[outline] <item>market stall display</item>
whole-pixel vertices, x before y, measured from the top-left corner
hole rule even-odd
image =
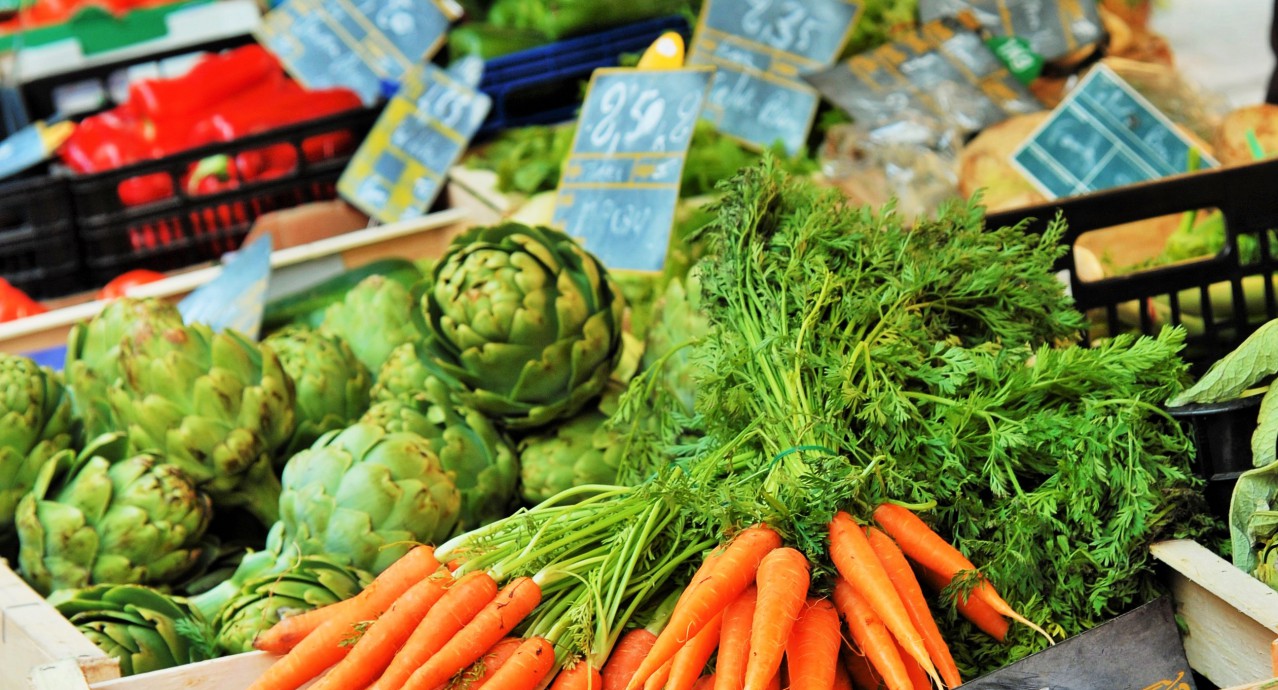
[[[294,0],[268,13],[262,38],[192,59],[185,76],[133,79],[116,105],[81,117],[53,160],[13,184],[55,185],[69,200],[61,224],[29,213],[16,220],[27,233],[60,227],[76,236],[74,271],[98,299],[0,325],[7,361],[0,522],[0,589],[0,663],[35,685],[97,690],[344,688],[851,688],[997,688],[1010,674],[1047,687],[1077,675],[1081,690],[1262,687],[1273,675],[1277,435],[1271,407],[1274,233],[1269,107],[1226,108],[1176,72],[1171,52],[1134,3],[832,2],[595,3],[437,2],[330,7]],[[317,199],[336,209],[332,227],[274,253],[240,244],[265,213]],[[685,73],[681,53],[638,59],[658,30],[696,45],[709,113],[661,86]],[[244,301],[244,334],[171,302],[215,274],[222,308]],[[578,199],[633,199],[624,222],[564,227],[565,208]],[[1068,656],[1109,635],[1155,661],[1082,669]],[[396,83],[427,58],[472,86],[468,93]],[[811,96],[778,136],[752,142],[782,93]],[[516,110],[506,83],[543,92]],[[436,192],[465,209],[432,221]],[[45,322],[70,330],[3,340]],[[612,80],[587,95],[584,84],[599,67]],[[418,169],[441,179],[405,195]],[[226,267],[172,273],[202,260]],[[373,137],[380,107],[397,108]],[[366,194],[373,168],[385,194]],[[258,278],[235,282],[253,258]],[[770,82],[761,58],[785,72]],[[405,122],[434,134],[407,138]]]

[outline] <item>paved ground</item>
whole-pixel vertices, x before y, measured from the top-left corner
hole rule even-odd
[[[1152,27],[1168,38],[1181,71],[1202,86],[1220,93],[1235,107],[1263,101],[1269,77],[1274,68],[1275,58],[1269,46],[1269,35],[1274,3],[1270,0],[1157,0]]]

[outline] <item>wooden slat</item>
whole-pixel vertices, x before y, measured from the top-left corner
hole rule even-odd
[[[1169,568],[1169,581],[1179,614],[1189,630],[1184,637],[1186,654],[1192,667],[1219,687],[1242,685],[1273,677],[1272,646],[1278,634],[1278,592],[1236,568],[1203,546],[1190,540],[1176,540],[1153,544],[1151,553]]]
[[[243,690],[251,685],[278,657],[267,653],[254,651],[144,674],[90,684],[91,690]]]
[[[119,677],[118,662],[101,651],[13,572],[4,560],[0,558],[0,668],[7,672],[4,681],[21,679],[24,684],[34,669],[68,659],[80,666],[85,678],[91,681],[105,680]],[[0,686],[8,687],[3,681]]]

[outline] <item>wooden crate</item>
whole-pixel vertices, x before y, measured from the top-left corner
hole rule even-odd
[[[26,676],[33,668],[57,662],[72,666],[81,677],[91,682],[118,678],[120,674],[117,660],[103,653],[18,576],[4,559],[0,559],[0,667],[5,673],[4,688],[17,675]]]
[[[1200,544],[1190,540],[1172,540],[1151,545],[1152,555],[1166,567],[1166,578],[1175,600],[1177,613],[1187,629],[1183,637],[1188,661],[1195,670],[1219,687],[1244,686],[1273,678],[1277,673],[1272,652],[1278,636],[1278,592],[1238,569]]]

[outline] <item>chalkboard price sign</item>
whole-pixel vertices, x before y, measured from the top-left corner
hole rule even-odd
[[[445,71],[429,64],[420,66],[410,74],[353,157],[339,180],[338,191],[348,201],[372,217],[387,223],[420,216],[427,212],[442,188],[447,170],[458,160],[486,117],[492,105],[490,97],[476,90],[482,71],[482,60],[471,56]]]
[[[1012,157],[1013,163],[1049,198],[1059,198],[1127,185],[1182,173],[1189,172],[1190,149],[1196,147],[1172,122],[1104,64],[1095,66]],[[1215,161],[1203,153],[1202,167],[1215,167]]]
[[[286,0],[266,15],[256,37],[279,56],[285,67],[301,83],[311,88],[346,87],[358,92],[367,104],[380,98],[382,81],[400,81],[406,73],[439,50],[451,22],[461,16],[461,8],[452,0]]]
[[[702,109],[713,71],[707,67],[672,70],[603,69],[594,72],[581,113],[571,154],[565,164],[558,189],[554,223],[578,239],[610,268],[656,271],[663,267],[685,159],[693,130]]]
[[[804,145],[821,97],[801,79],[801,74],[832,65],[851,34],[863,5],[845,0],[707,0],[690,49],[689,65],[710,65],[717,69],[704,114],[720,131],[751,144],[765,148],[779,142],[793,155]]]

